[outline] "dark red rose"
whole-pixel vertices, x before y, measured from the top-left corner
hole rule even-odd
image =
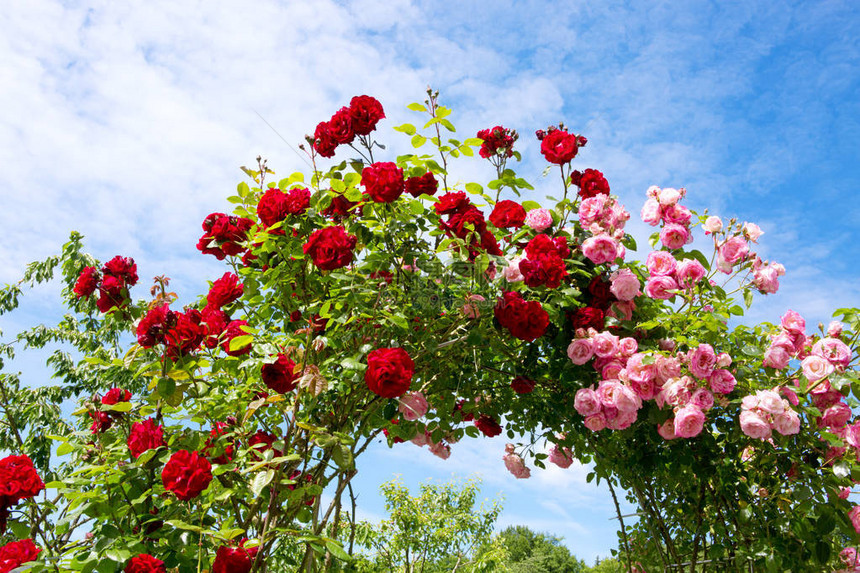
[[[137,422],[133,424],[127,441],[127,444],[131,453],[135,459],[139,458],[141,454],[150,449],[156,449],[166,445],[164,440],[162,427],[156,424],[155,420],[149,418],[141,422]]]
[[[561,165],[569,162],[577,155],[578,147],[577,136],[561,129],[555,129],[546,134],[541,142],[541,152],[547,161],[551,163]]]
[[[274,450],[274,457],[279,457],[283,456],[283,452],[273,448],[273,444],[277,441],[277,437],[270,433],[260,430],[248,439],[248,446],[253,450],[252,457],[257,460],[263,459],[259,454],[268,450]]]
[[[236,349],[231,349],[230,344],[233,338],[248,335],[241,327],[247,325],[247,321],[243,320],[232,320],[227,326],[223,333],[223,339],[221,346],[225,353],[231,356],[241,356],[250,353],[252,346],[250,342]]]
[[[608,182],[601,171],[590,169],[586,169],[582,174],[575,170],[571,177],[571,181],[580,187],[578,194],[582,199],[593,197],[600,194],[609,195],[610,189]]]
[[[604,313],[601,309],[593,307],[583,307],[576,310],[569,315],[575,329],[582,328],[586,329],[593,328],[598,331],[603,330],[605,322]]]
[[[484,230],[481,234],[481,238],[480,243],[483,250],[492,255],[501,256],[502,252],[500,248],[497,240],[493,233],[488,230]],[[495,267],[493,261],[488,268],[488,273],[491,269],[495,273]],[[473,259],[477,252],[469,250]]]
[[[526,213],[524,209],[519,203],[509,200],[503,200],[496,204],[488,220],[498,228],[519,228],[523,226]]]
[[[104,276],[99,291],[99,297],[96,303],[98,310],[103,313],[106,313],[115,307],[120,309],[127,304],[128,300],[124,291],[125,286],[119,278],[112,276]]]
[[[330,205],[321,211],[321,214],[325,217],[336,220],[340,220],[346,218],[355,213],[356,207],[359,203],[350,201],[343,195],[335,195]]]
[[[421,176],[408,178],[405,183],[405,189],[407,193],[416,198],[423,194],[434,196],[438,188],[438,182],[432,172],[428,172]]]
[[[494,308],[494,314],[496,319],[502,327],[507,329],[514,337],[527,341],[532,341],[544,335],[549,324],[549,317],[547,313],[542,307],[539,301],[524,301],[520,294],[515,292],[504,292]]]
[[[132,258],[124,257],[118,255],[103,265],[102,274],[116,277],[126,287],[134,286],[138,280],[137,269],[136,264]]]
[[[323,157],[329,158],[334,156],[337,145],[337,142],[332,133],[331,127],[329,122],[320,122],[317,126],[315,130],[312,146],[316,153]]]
[[[107,405],[114,405],[120,402],[126,402],[131,400],[131,391],[121,389],[116,387],[109,390],[101,399],[101,403]]]
[[[443,228],[455,236],[465,240],[473,233],[480,235],[486,231],[486,223],[483,213],[476,207],[471,205],[463,211],[453,213]]]
[[[502,432],[502,428],[496,420],[496,419],[489,415],[485,414],[481,414],[479,418],[474,421],[474,425],[486,436],[491,438],[501,434]]]
[[[603,280],[600,275],[595,275],[589,284],[588,291],[591,296],[590,306],[598,308],[605,312],[616,298],[611,292],[611,283]]]
[[[162,481],[165,489],[174,492],[179,499],[186,501],[193,499],[206,489],[213,478],[211,471],[211,465],[207,459],[195,451],[180,450],[172,455],[162,471]]]
[[[261,197],[257,207],[257,214],[264,227],[269,227],[285,219],[287,214],[287,201],[285,193],[276,187],[267,190]]]
[[[356,134],[353,129],[350,108],[344,107],[333,115],[329,122],[328,127],[330,136],[335,140],[337,144],[350,144],[354,139]]]
[[[91,411],[87,414],[93,419],[90,429],[92,434],[99,434],[105,432],[112,426],[113,420],[107,412],[102,412],[97,410],[95,411]]]
[[[183,313],[172,313],[175,321],[165,334],[164,339],[166,356],[173,360],[192,353],[198,350],[203,341],[206,331],[205,327],[201,324],[202,320],[202,313],[195,309],[190,309]]]
[[[239,282],[239,277],[235,274],[227,271],[223,276],[214,282],[207,296],[207,306],[218,308],[225,306],[233,302],[241,297],[244,289],[243,284]]]
[[[198,242],[197,249],[206,254],[213,254],[218,260],[222,260],[227,256],[233,256],[238,255],[247,249],[239,244],[247,240],[247,234],[254,222],[244,217],[229,216],[222,213],[212,213],[204,219],[202,226],[204,233]]]
[[[211,349],[217,347],[219,343],[219,338],[224,331],[231,320],[229,316],[222,309],[206,306],[201,313],[201,326],[204,332],[204,337],[206,347]]]
[[[290,479],[298,482],[302,477],[302,473],[297,470],[290,475]],[[312,506],[316,497],[311,495],[308,499],[304,500],[304,504],[307,506]],[[313,477],[309,474],[304,474],[304,481],[311,483],[313,482]],[[289,490],[294,491],[299,484],[295,483],[293,484],[288,484],[287,487]]]
[[[378,122],[382,119],[386,117],[381,103],[373,97],[365,95],[352,97],[349,108],[352,121],[352,128],[355,134],[360,135],[368,135],[375,129]]]
[[[291,215],[301,215],[310,207],[310,191],[306,188],[292,188],[286,194],[286,212]]]
[[[380,203],[389,203],[394,201],[401,196],[405,189],[405,182],[403,178],[403,170],[394,163],[390,162],[378,162],[364,168],[361,175],[361,183],[365,187],[367,195],[375,202]]]
[[[284,354],[278,354],[277,360],[273,363],[269,364],[264,364],[261,368],[261,377],[267,388],[276,392],[283,394],[293,391],[296,387],[299,375],[295,373],[296,364],[289,357]]]
[[[459,191],[454,192],[449,192],[439,197],[439,201],[433,205],[438,215],[448,215],[465,211],[471,204],[465,192]]]
[[[535,259],[530,258],[523,260],[519,263],[519,269],[523,276],[525,284],[531,288],[535,288],[541,286],[545,286],[550,289],[557,288],[567,274],[564,261],[555,253],[539,254]]]
[[[0,548],[0,573],[6,573],[17,569],[19,566],[37,559],[41,549],[37,548],[31,539],[23,539],[23,540],[11,542]]]
[[[20,501],[34,497],[45,488],[44,483],[37,473],[30,458],[26,455],[11,455],[0,460],[0,533],[5,533],[9,509]]]
[[[376,394],[385,398],[394,398],[402,396],[409,388],[413,377],[415,366],[413,361],[407,352],[401,348],[379,348],[370,352],[367,357],[368,368],[365,372],[365,381],[369,389]]]
[[[477,137],[483,141],[478,154],[483,158],[490,158],[500,155],[505,157],[509,157],[513,156],[513,146],[518,136],[515,131],[510,130],[501,126],[496,126],[491,129],[482,130],[477,133]]]
[[[512,381],[510,385],[513,390],[518,394],[524,394],[531,393],[534,389],[536,385],[536,381],[523,376],[516,376]]]
[[[124,573],[166,573],[166,568],[164,562],[147,554],[140,554],[130,559],[124,570]]]
[[[252,567],[258,551],[257,547],[247,549],[243,546],[247,540],[243,539],[238,547],[221,546],[217,551],[215,560],[212,567],[212,573],[249,573]]]
[[[347,234],[343,226],[332,226],[314,231],[303,248],[304,254],[309,255],[317,267],[321,270],[332,270],[346,266],[352,261],[354,248],[357,240],[355,236]]]
[[[164,342],[164,338],[167,331],[175,322],[176,319],[168,304],[164,304],[150,309],[145,316],[141,319],[136,328],[136,332],[138,343],[145,348],[151,348],[156,345]]]
[[[88,297],[94,293],[98,285],[100,279],[100,275],[97,269],[91,266],[86,266],[81,272],[73,288],[73,292],[76,294],[77,298]]]
[[[567,258],[570,254],[570,250],[564,237],[560,237],[552,238],[544,234],[539,234],[532,239],[526,246],[525,250],[527,258],[536,258],[541,255],[551,254],[555,254],[562,258]]]

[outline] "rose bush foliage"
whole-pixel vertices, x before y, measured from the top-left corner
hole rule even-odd
[[[192,571],[333,570],[347,566],[355,535],[354,518],[341,500],[357,470],[355,459],[377,438],[395,447],[421,446],[446,459],[464,437],[507,435],[499,460],[516,478],[527,479],[535,466],[589,463],[589,477],[621,489],[640,509],[641,520],[621,522],[619,537],[625,563],[646,570],[709,559],[744,568],[750,562],[775,570],[843,567],[858,539],[860,517],[845,492],[859,476],[860,427],[851,410],[858,406],[857,346],[860,329],[857,309],[837,310],[839,321],[817,331],[789,310],[778,325],[745,326],[737,320],[758,294],[776,293],[784,267],[755,255],[760,228],[689,209],[683,189],[649,187],[640,218],[657,229],[642,252],[624,229],[631,214],[610,191],[608,178],[595,168],[572,168],[587,139],[560,125],[537,131],[541,155],[560,178],[560,196],[544,206],[518,197],[532,186],[507,166],[520,157],[517,132],[498,125],[464,140],[453,139],[450,112],[431,91],[426,102],[408,106],[425,117],[425,126],[399,125],[415,151],[379,161],[375,129],[386,114],[376,99],[361,95],[317,127],[304,146],[314,171],[267,182],[272,172],[263,161],[229,199],[234,211],[205,216],[197,250],[230,266],[197,300],[180,307],[166,277],[156,277],[148,298],[132,301],[137,272],[133,259],[118,255],[102,266],[83,251],[76,233],[59,256],[29,266],[21,283],[4,288],[0,311],[13,310],[26,285],[47,281],[60,268],[70,312],[58,326],[29,329],[1,348],[6,358],[22,347],[70,346],[48,360],[61,384],[28,388],[14,374],[2,373],[0,448],[13,453],[0,467],[25,457],[36,474],[20,487],[1,486],[0,501],[9,525],[0,554],[35,560],[35,571]],[[457,180],[455,162],[475,156],[475,147],[491,178],[484,185]],[[69,399],[80,403],[71,420],[58,407]]]

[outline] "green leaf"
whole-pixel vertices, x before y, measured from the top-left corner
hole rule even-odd
[[[522,205],[523,207],[526,211],[530,211],[534,209],[537,209],[541,207],[539,203],[535,202],[536,201],[526,200],[528,201],[523,201]]]
[[[325,539],[324,542],[328,551],[336,558],[343,561],[351,561],[352,557],[344,550],[340,543],[335,540],[331,539]]]
[[[753,301],[753,294],[752,290],[748,288],[744,290],[744,294],[743,295],[745,304],[748,309],[751,305]]]
[[[407,135],[411,136],[415,134],[417,130],[413,124],[405,123],[397,127],[392,128],[396,131],[404,133]]]
[[[415,201],[411,201],[409,205],[410,211],[413,215],[422,215],[425,211],[424,205],[420,201],[416,200]]]
[[[202,533],[204,531],[201,527],[191,524],[187,523],[183,521],[174,519],[165,521],[166,524],[170,525],[175,528],[184,530],[191,531],[198,533]]]
[[[241,336],[236,336],[230,340],[229,347],[231,351],[235,351],[239,350],[252,343],[254,337],[250,335],[243,335]]]
[[[275,474],[275,469],[269,469],[264,472],[261,472],[257,474],[251,484],[251,490],[255,497],[259,497],[264,487],[271,482]]]
[[[468,193],[473,194],[482,194],[484,188],[480,184],[472,182],[465,184],[465,189]]]
[[[74,446],[67,442],[61,444],[57,449],[57,455],[62,456],[72,452],[74,450]]]
[[[427,140],[427,138],[419,134],[417,134],[412,137],[411,143],[414,148],[418,148],[424,145]]]
[[[440,119],[439,121],[447,130],[451,132],[455,132],[456,130],[454,126],[449,120],[445,119]]]
[[[418,112],[427,112],[427,110],[425,106],[419,103],[415,102],[416,103],[411,103],[407,105],[407,109]]]
[[[347,190],[345,194],[346,199],[352,202],[357,202],[361,201],[363,197],[363,193],[360,189],[356,187],[352,187]]]

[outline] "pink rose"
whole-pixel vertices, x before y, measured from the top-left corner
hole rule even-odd
[[[816,355],[810,355],[802,360],[801,365],[804,374],[811,383],[813,383],[826,377],[833,373],[834,367],[828,360]]]
[[[400,398],[399,409],[405,419],[411,421],[417,420],[425,415],[429,409],[429,405],[424,395],[420,392],[408,392]]]
[[[703,411],[707,411],[714,406],[714,398],[711,392],[704,388],[699,388],[691,395],[690,404],[696,406]]]
[[[674,422],[674,432],[678,437],[687,438],[691,438],[696,436],[702,431],[705,418],[704,412],[697,406],[693,404],[689,404],[676,411]]]
[[[504,277],[509,283],[520,282],[524,280],[522,273],[519,268],[519,264],[526,258],[523,256],[517,256],[511,260],[510,264],[502,271]]]
[[[790,333],[797,333],[802,334],[805,330],[805,321],[801,315],[795,311],[789,310],[781,318],[781,327]]]
[[[668,206],[675,205],[679,201],[681,197],[681,193],[677,189],[671,188],[662,188],[657,193],[657,200],[661,206]]]
[[[774,429],[782,435],[791,435],[799,433],[800,429],[800,420],[798,414],[792,409],[788,408],[781,413],[774,416],[772,424]]]
[[[698,347],[688,352],[689,366],[691,373],[698,378],[705,380],[709,378],[714,369],[716,362],[716,356],[713,348],[708,344],[699,344]]]
[[[670,379],[679,377],[681,372],[681,366],[679,361],[675,357],[658,355],[655,360],[656,371],[658,380],[664,383]]]
[[[666,276],[652,276],[646,283],[645,294],[651,298],[661,300],[666,300],[675,296],[674,291],[678,290],[678,286],[676,282],[672,277]]]
[[[843,326],[841,322],[837,321],[831,321],[828,326],[827,331],[827,336],[837,338],[841,336],[843,330]]]
[[[606,420],[604,415],[601,411],[595,414],[586,418],[584,421],[585,426],[592,431],[596,432],[601,430],[606,427]]]
[[[753,270],[753,282],[756,288],[763,294],[773,294],[779,291],[779,274],[777,268],[770,266],[758,268]]]
[[[763,419],[753,410],[743,410],[740,414],[740,424],[743,433],[751,438],[765,440],[771,438],[771,427],[769,423]]]
[[[586,418],[588,418],[597,414],[601,411],[601,402],[596,392],[591,388],[582,388],[577,391],[575,396],[574,407],[579,414]]]
[[[689,288],[693,287],[704,278],[706,271],[703,265],[697,259],[684,259],[678,263],[676,270],[676,274],[675,278],[679,285]]]
[[[567,352],[570,359],[574,364],[583,365],[589,361],[594,354],[591,339],[584,338],[580,338],[572,341],[568,347]]]
[[[717,354],[716,366],[720,368],[726,368],[731,365],[732,361],[731,356],[724,352]]]
[[[638,277],[627,268],[623,268],[613,273],[610,277],[611,283],[610,292],[621,301],[628,301],[632,300],[641,293],[640,288],[640,282]]]
[[[592,339],[592,348],[595,355],[602,358],[612,357],[618,353],[618,346],[619,340],[618,336],[614,335],[607,331],[603,331],[595,335]]]
[[[727,263],[733,265],[738,262],[743,260],[747,256],[749,249],[747,242],[743,237],[738,236],[734,236],[724,242],[719,248],[719,254],[721,259]]]
[[[665,383],[662,389],[663,400],[670,405],[678,407],[686,405],[690,400],[692,395],[688,387],[689,377],[683,377],[678,379],[671,379]]]
[[[834,404],[825,410],[819,424],[833,429],[837,429],[843,427],[851,417],[852,413],[850,408],[845,403],[840,401]]]
[[[641,217],[644,222],[652,226],[655,226],[659,224],[661,220],[661,207],[657,200],[653,199],[648,199],[643,206],[641,213]]]
[[[574,462],[572,454],[569,448],[562,448],[555,444],[554,443],[548,452],[548,458],[550,462],[564,469],[568,468]]]
[[[685,245],[691,237],[688,229],[680,224],[670,223],[664,226],[660,233],[660,242],[666,247],[673,250],[680,249]]]
[[[756,393],[757,401],[758,399],[757,407],[765,412],[772,414],[781,414],[785,409],[785,405],[781,396],[776,392],[772,390],[761,390]]]
[[[849,512],[849,518],[857,533],[860,534],[860,506],[854,506]]]
[[[639,353],[631,355],[627,362],[626,368],[628,379],[639,383],[649,383],[656,379],[657,372],[656,364],[644,364],[643,361],[646,355]]]
[[[819,356],[827,360],[835,366],[844,368],[847,367],[851,359],[851,351],[847,345],[837,338],[824,338],[814,344],[811,351],[813,355]]]
[[[530,469],[526,467],[522,457],[515,453],[514,452],[514,444],[507,444],[505,447],[505,453],[503,456],[504,463],[509,472],[517,479],[526,479],[530,477]]]
[[[674,205],[663,208],[663,218],[665,222],[681,225],[685,228],[689,226],[692,216],[691,211],[686,207],[679,204]]]
[[[428,441],[428,446],[431,453],[436,456],[446,461],[451,455],[451,450],[449,445],[443,442],[435,443]]]
[[[604,233],[589,238],[584,241],[581,248],[584,255],[596,265],[607,263],[611,263],[619,256],[618,251],[618,242],[611,236]]]
[[[728,394],[732,392],[736,385],[736,380],[730,371],[723,369],[716,369],[711,374],[708,379],[709,386],[712,391],[721,394]]]
[[[764,352],[763,366],[773,368],[779,370],[785,369],[787,367],[791,357],[783,346],[771,346]]]
[[[723,226],[720,218],[716,216],[709,216],[704,223],[702,227],[706,234],[712,234],[717,233],[721,231]]]
[[[674,419],[670,418],[660,425],[658,425],[658,432],[660,436],[667,440],[671,440],[677,438],[675,432]]]
[[[635,412],[641,408],[642,404],[641,398],[629,387],[617,381],[611,380],[601,382],[597,390],[597,394],[604,406],[615,408],[622,413]]]
[[[633,338],[629,337],[625,337],[619,341],[619,353],[626,356],[632,356],[638,349],[638,342]]]
[[[673,255],[666,251],[652,251],[648,256],[646,260],[646,266],[651,276],[671,276],[675,274],[677,267],[677,262]]]
[[[538,232],[541,232],[551,226],[553,222],[551,213],[548,209],[542,208],[533,209],[527,213],[524,222],[525,224]]]
[[[856,423],[846,427],[845,432],[845,441],[851,446],[856,448],[860,448],[860,424]]]
[[[622,430],[631,426],[637,419],[637,411],[633,410],[634,411],[618,411],[616,416],[611,419],[607,419],[606,427],[613,430]]]
[[[586,229],[595,223],[599,223],[606,213],[608,196],[603,194],[584,199],[580,204],[578,213],[581,226]]]
[[[753,223],[745,223],[743,227],[743,235],[753,242],[757,244],[757,240],[763,233],[759,226]]]

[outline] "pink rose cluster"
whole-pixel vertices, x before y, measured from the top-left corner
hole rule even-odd
[[[443,440],[436,443],[432,438],[431,431],[425,430],[424,433],[420,433],[410,440],[414,444],[420,447],[427,446],[432,453],[441,459],[446,460],[450,457],[451,453],[450,445]]]
[[[664,300],[672,298],[678,290],[692,291],[705,277],[706,271],[703,265],[697,260],[693,258],[678,260],[669,251],[653,251],[647,256],[646,265],[650,275],[645,287],[645,292],[650,298]]]
[[[429,409],[429,405],[424,395],[420,392],[408,392],[400,398],[399,409],[405,419],[409,421],[414,421],[426,415]]]
[[[513,444],[509,443],[505,445],[505,453],[503,456],[504,465],[513,476],[518,479],[526,479],[530,477],[530,469],[526,466],[522,457],[515,453],[515,448]]]
[[[765,350],[763,362],[763,366],[781,370],[787,368],[790,360],[794,358],[802,360],[808,355],[807,348],[811,345],[811,341],[805,334],[805,321],[801,315],[790,309],[786,314],[781,317],[780,330],[778,334],[772,337],[769,347]],[[820,365],[813,364],[810,372],[815,380],[820,379],[815,377]]]
[[[785,274],[785,269],[782,264],[775,262],[768,262],[761,259],[756,255],[753,259],[752,265],[753,275],[753,283],[760,293],[765,294],[773,294],[777,292],[779,288],[779,277]]]
[[[839,553],[839,557],[845,568],[838,571],[837,573],[853,573],[860,572],[860,557],[855,547],[846,547]],[[860,533],[860,529],[858,529],[858,533]],[[858,506],[853,509],[856,509],[860,506]]]
[[[748,436],[755,439],[766,440],[771,438],[773,429],[783,435],[790,435],[800,433],[800,419],[797,413],[791,407],[793,401],[796,405],[796,396],[791,392],[788,399],[783,396],[777,388],[772,390],[760,390],[753,395],[749,395],[743,398],[740,419],[741,430]]]
[[[663,227],[660,233],[660,241],[666,247],[673,250],[680,249],[685,245],[692,242],[692,236],[689,229],[692,217],[691,211],[686,207],[678,203],[686,194],[686,189],[662,188],[652,186],[647,191],[648,198],[643,207],[641,213],[642,220],[652,226],[656,226],[662,223]]]
[[[583,254],[595,264],[611,263],[617,259],[625,257],[626,251],[621,242],[624,236],[624,227],[630,215],[616,198],[606,194],[599,194],[592,197],[585,198],[579,206],[579,216],[581,227],[591,232],[593,236],[584,241],[582,247]]]

